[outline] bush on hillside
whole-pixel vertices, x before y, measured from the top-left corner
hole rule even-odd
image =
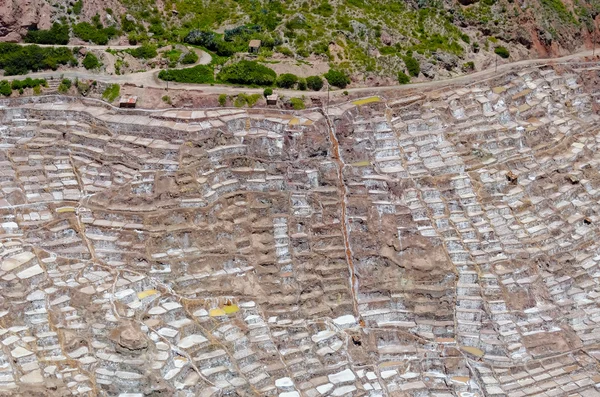
[[[104,91],[102,95],[103,99],[110,103],[112,103],[120,94],[120,85],[118,84],[110,84]]]
[[[158,54],[155,46],[153,45],[145,44],[141,46],[134,49],[127,50],[128,54],[129,53],[136,58],[141,59],[150,59],[156,57]]]
[[[211,66],[205,65],[198,65],[190,68],[170,70],[164,70],[160,71],[158,76],[161,80],[185,83],[205,84],[214,82],[214,72]]]
[[[41,86],[47,87],[48,85],[46,80],[44,79],[37,79],[27,78],[23,80],[13,80],[11,83],[11,89],[14,90],[19,90],[27,88],[33,88]]]
[[[9,96],[12,94],[12,90],[11,85],[8,81],[4,80],[3,79],[0,83],[0,94],[4,96]]]
[[[28,43],[44,44],[48,44],[63,45],[68,43],[69,39],[69,26],[65,24],[65,25],[55,22],[50,29],[46,30],[29,30],[23,40]]]
[[[285,73],[277,77],[277,81],[276,82],[278,87],[285,88],[291,88],[298,82],[298,78],[296,75],[289,73]]]
[[[298,80],[297,87],[298,89],[303,91],[307,89],[307,84],[306,79],[302,78],[299,78]]]
[[[228,66],[225,66],[217,76],[218,80],[223,82],[237,84],[271,86],[275,81],[277,76],[275,71],[254,61],[249,61],[243,60],[239,62]]]
[[[411,56],[405,56],[403,59],[410,76],[417,77],[419,77],[418,76],[420,72],[420,65],[418,61],[415,58]]]
[[[11,75],[26,74],[30,71],[34,71],[50,69],[55,70],[61,65],[65,65],[74,60],[72,52],[69,48],[63,47],[40,47],[36,45],[21,46],[11,43],[0,43],[0,69],[5,69],[5,75]]]
[[[290,102],[294,110],[301,110],[305,108],[305,105],[303,99],[299,98],[290,98]]]
[[[265,97],[269,96],[273,94],[273,92],[272,88],[265,88],[263,92],[263,96]]]
[[[510,54],[508,49],[502,46],[497,46],[494,50],[495,53],[499,56],[505,59],[508,58],[509,58]]]
[[[410,81],[410,77],[406,74],[404,72],[400,71],[399,73],[398,71],[398,82],[401,84],[408,84]]]
[[[324,75],[327,80],[329,84],[340,88],[345,88],[350,82],[350,78],[343,72],[337,70],[331,69]]]
[[[99,68],[102,64],[101,63],[95,55],[91,53],[87,53],[82,63],[84,67],[88,70]]]
[[[111,38],[115,37],[118,33],[115,27],[111,27],[103,28],[86,22],[82,22],[72,26],[74,35],[87,42],[92,42],[99,45],[106,45]]]
[[[225,94],[220,94],[218,98],[219,105],[222,107],[224,107],[226,105],[227,101],[227,95]]]
[[[193,51],[190,51],[183,56],[181,62],[183,64],[193,64],[197,62],[199,58],[197,53]]]
[[[306,78],[306,81],[308,88],[314,91],[320,91],[324,84],[322,78],[318,76],[310,76]]]

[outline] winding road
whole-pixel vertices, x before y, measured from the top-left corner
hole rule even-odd
[[[26,75],[10,76],[2,77],[7,80],[22,79],[27,77],[36,78],[57,79],[61,77],[75,79],[95,80],[106,83],[133,84],[137,86],[156,88],[167,88],[199,91],[209,94],[223,94],[233,95],[241,93],[263,93],[263,88],[252,88],[223,85],[210,85],[183,83],[166,82],[158,79],[158,74],[161,69],[154,69],[149,71],[120,75],[112,75],[80,70],[49,71],[30,73]],[[561,57],[553,58],[529,59],[499,65],[495,68],[491,68],[447,79],[401,85],[347,88],[348,93],[373,93],[393,90],[398,91],[405,91],[442,88],[449,85],[478,83],[509,72],[530,67],[565,64],[577,59],[593,56],[593,50],[586,50]],[[108,46],[86,45],[85,47],[92,50],[121,49],[129,49],[139,47],[134,45],[116,46]],[[211,56],[202,50],[194,49],[199,54],[199,61],[195,64],[210,64]],[[277,93],[288,96],[297,96],[303,92],[296,90],[277,89]],[[326,89],[318,92],[305,92],[313,97],[328,96]],[[600,56],[596,55],[592,63],[600,67]],[[332,90],[331,94],[340,93],[343,90]],[[66,45],[71,48],[81,46],[75,45]],[[185,65],[189,67],[194,65]]]

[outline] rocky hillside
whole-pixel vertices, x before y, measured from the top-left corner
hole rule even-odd
[[[500,61],[563,54],[591,44],[600,23],[600,0],[518,0],[410,0],[403,2],[392,0],[309,0],[305,1],[233,0],[212,1],[197,0],[0,0],[0,39],[4,41],[19,41],[32,29],[49,29],[55,21],[71,27],[71,42],[76,44],[91,38],[74,31],[73,27],[82,22],[91,21],[98,27],[115,26],[119,34],[107,36],[111,44],[148,41],[167,42],[181,42],[192,30],[213,31],[224,36],[224,41],[235,44],[236,40],[245,43],[252,38],[262,39],[261,59],[275,60],[294,57],[299,63],[322,61],[331,63],[351,73],[354,81],[375,84],[396,80],[399,70],[414,79],[432,79],[489,67],[497,60],[494,54],[501,55]],[[239,47],[225,45],[221,55],[230,56]]]

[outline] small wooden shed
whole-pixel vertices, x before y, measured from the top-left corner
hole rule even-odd
[[[258,53],[259,49],[260,51],[261,44],[261,40],[254,39],[249,42],[249,52],[252,53]]]
[[[266,97],[267,105],[276,105],[278,100],[278,95],[276,94],[271,94],[273,95],[269,95]]]
[[[135,108],[136,106],[137,100],[137,96],[121,96],[119,103],[119,107],[122,108]]]

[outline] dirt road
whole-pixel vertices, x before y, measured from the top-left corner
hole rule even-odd
[[[403,85],[398,85],[374,87],[361,87],[345,89],[350,93],[374,93],[392,90],[399,91],[434,89],[457,84],[470,84],[484,81],[509,72],[534,66],[554,65],[567,63],[576,59],[591,56],[593,51],[589,50],[557,58],[533,59],[520,61],[499,65],[496,70],[492,68],[448,79]],[[66,71],[37,72],[26,75],[3,77],[8,80],[21,79],[26,77],[39,78],[60,78],[60,76],[71,79],[77,78],[95,80],[108,83],[127,83],[145,87],[158,88],[167,88],[167,83],[157,78],[159,70],[154,70],[124,75],[108,75],[83,71]],[[194,90],[210,94],[225,94],[232,95],[242,93],[263,93],[263,88],[251,88],[222,85],[206,85],[169,82],[168,87],[173,89]],[[318,92],[305,92],[294,90],[277,89],[279,95],[298,96],[303,93],[313,96],[327,96],[329,92],[325,90]],[[210,55],[201,50],[197,50],[200,58],[198,64],[210,64]],[[87,48],[100,49],[119,49],[133,48],[137,46],[87,46]],[[331,90],[332,95],[339,94],[344,90]],[[594,62],[597,67],[600,61],[596,55]]]

